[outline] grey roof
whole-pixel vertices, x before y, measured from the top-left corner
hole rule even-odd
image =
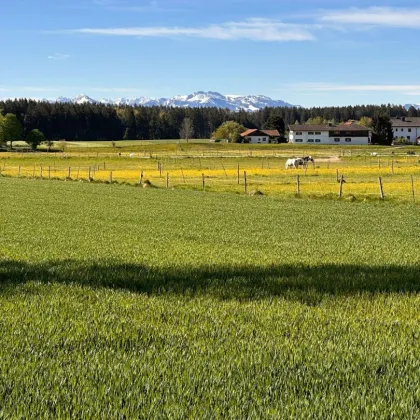
[[[349,125],[290,125],[289,128],[292,131],[302,131],[300,132],[316,131],[320,132],[325,131],[331,132],[332,131],[345,131],[349,132],[354,131],[370,131],[370,129],[366,127],[354,124]]]
[[[420,117],[405,117],[405,121],[399,118],[397,118],[391,119],[392,125],[398,127],[420,127]]]

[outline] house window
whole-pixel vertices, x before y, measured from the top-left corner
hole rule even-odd
[[[346,138],[345,140],[346,142],[350,142],[353,140],[350,138]]]
[[[321,132],[315,132],[315,135],[321,135]]]
[[[405,131],[403,130],[405,129],[401,128],[401,132]]]
[[[296,135],[302,135],[302,132],[296,132]]]
[[[308,139],[307,142],[312,143],[314,142],[314,139]]]
[[[320,139],[316,139],[315,141],[316,143],[320,143],[322,141]]]
[[[340,142],[340,138],[335,138],[334,141],[336,142]]]
[[[296,142],[299,143],[303,142],[303,140],[301,139],[296,139]]]
[[[409,127],[408,132],[412,133],[410,132],[412,131],[411,128],[410,129]]]
[[[308,132],[308,135],[314,135],[314,132]]]
[[[398,132],[398,128],[396,128],[395,131]]]
[[[407,136],[407,140],[410,140],[411,137],[409,136]]]

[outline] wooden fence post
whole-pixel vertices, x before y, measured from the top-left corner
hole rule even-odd
[[[297,175],[297,194],[300,194],[300,175]]]
[[[342,198],[343,188],[344,179],[344,175],[341,175],[341,177],[339,183],[339,192],[338,197],[341,198]]]
[[[204,191],[205,187],[205,176],[203,172],[202,174],[202,188]]]
[[[21,170],[21,166],[19,166],[18,169],[18,178],[20,178]]]
[[[48,179],[52,178],[51,177],[51,168],[52,167],[48,166]]]
[[[393,176],[394,174],[394,161],[392,158],[391,165],[391,170]]]
[[[239,186],[240,182],[240,166],[238,161],[237,168],[237,183]]]
[[[166,187],[168,190],[169,186],[169,174],[167,171],[166,176]]]
[[[226,177],[228,177],[226,170],[224,165],[222,164],[223,169]]]
[[[415,201],[415,189],[414,178],[412,174],[411,176],[411,181],[412,197],[413,201]]]
[[[184,184],[186,184],[184,173],[182,167],[181,169],[181,173],[183,180]]]
[[[109,176],[109,181],[111,185],[113,181],[113,175],[112,171],[110,171]]]
[[[383,188],[382,179],[380,176],[378,179],[379,186],[380,196],[381,201],[382,200],[384,200],[384,193]]]
[[[71,176],[71,167],[69,167],[68,170],[68,177],[70,180]]]
[[[140,186],[143,182],[143,175],[144,177],[143,169],[140,173],[139,182]]]
[[[244,171],[244,191],[246,195],[247,192],[247,173],[248,172]]]

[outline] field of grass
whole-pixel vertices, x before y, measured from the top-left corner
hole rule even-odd
[[[402,201],[412,201],[420,191],[420,161],[419,150],[415,147],[370,147],[305,146],[284,144],[278,145],[253,145],[221,144],[167,141],[155,142],[139,141],[115,142],[119,147],[113,148],[110,142],[88,142],[68,143],[65,153],[16,153],[0,153],[0,175],[15,177],[84,180],[90,179],[99,182],[112,182],[136,184],[146,179],[158,188],[166,188],[167,180],[170,188],[181,189],[203,189],[203,179],[206,191],[245,193],[244,172],[247,176],[247,192],[260,191],[265,195],[283,197],[293,197],[297,191],[297,175],[300,176],[300,195],[315,197],[337,197],[339,190],[337,179],[343,174],[345,181],[343,197],[354,197],[358,200],[379,198],[378,177],[382,178],[386,199],[394,199]],[[286,158],[312,154],[315,158],[315,166],[310,165],[307,170],[285,170]]]
[[[420,412],[420,239],[419,208],[416,204],[378,201],[356,202],[329,200],[291,200],[224,193],[214,194],[191,190],[141,189],[127,186],[0,177],[1,204],[0,225],[0,418],[370,418],[419,418]]]

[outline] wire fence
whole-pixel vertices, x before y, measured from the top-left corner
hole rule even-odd
[[[393,198],[406,201],[416,201],[417,194],[420,190],[420,167],[417,161],[405,159],[401,160],[383,160],[375,165],[341,166],[333,167],[328,163],[322,167],[313,165],[302,169],[285,169],[276,162],[262,160],[258,165],[245,166],[240,163],[225,162],[199,161],[185,163],[178,159],[167,159],[163,162],[159,160],[144,165],[141,161],[122,165],[106,162],[72,166],[36,164],[11,165],[6,162],[0,163],[0,176],[6,177],[94,182],[111,183],[123,183],[161,188],[173,188],[196,189],[211,191],[221,191],[248,194],[260,194],[276,196],[289,196],[293,195],[321,197],[331,196],[357,198],[378,198],[382,199]]]

